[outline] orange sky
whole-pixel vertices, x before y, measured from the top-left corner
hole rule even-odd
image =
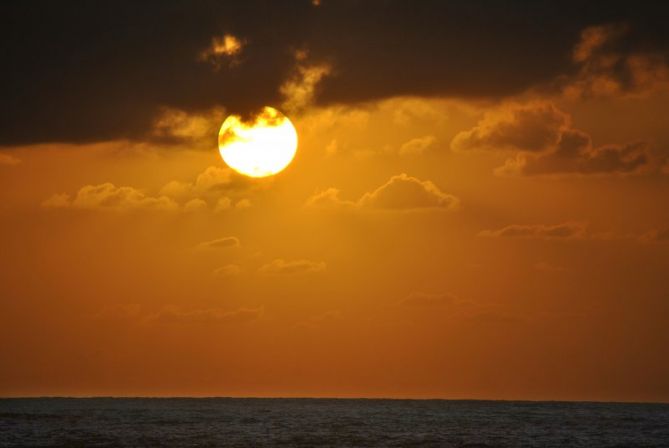
[[[167,106],[152,122],[149,139],[118,138],[95,142],[44,141],[3,146],[0,157],[0,396],[75,395],[307,396],[669,401],[669,287],[666,279],[669,266],[669,129],[669,69],[628,54],[638,84],[624,89],[607,72],[594,36],[614,40],[614,30],[596,27],[574,43],[573,64],[583,64],[559,90],[530,89],[498,100],[401,94],[349,104],[317,104],[318,85],[337,75],[337,60],[316,64],[296,54],[294,76],[282,83],[276,107],[288,113],[300,136],[297,156],[283,173],[264,179],[248,179],[227,168],[216,149],[218,127],[227,114],[225,104],[195,112]],[[202,51],[201,59],[222,58],[215,66],[244,63],[245,39],[241,35],[236,43]]]

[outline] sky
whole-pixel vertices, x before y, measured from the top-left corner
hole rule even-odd
[[[669,401],[669,127],[669,5],[660,2],[308,0],[223,2],[205,1],[13,2],[2,6],[0,99],[0,395],[360,397],[553,400]],[[218,153],[218,130],[231,113],[250,121],[266,105],[282,111],[296,127],[299,143],[294,161],[277,175],[252,179],[229,168]]]

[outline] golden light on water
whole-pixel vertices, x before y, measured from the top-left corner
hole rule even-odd
[[[253,177],[264,177],[276,174],[286,168],[294,158],[297,148],[298,140],[295,128],[289,119],[279,111],[271,107],[265,107],[253,120],[243,121],[239,115],[229,115],[222,125],[219,134],[219,151],[226,164],[239,173]]]

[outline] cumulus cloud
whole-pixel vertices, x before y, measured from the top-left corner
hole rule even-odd
[[[18,165],[21,161],[20,159],[10,154],[2,153],[0,153],[0,165],[13,166]]]
[[[200,249],[209,249],[213,250],[224,249],[229,248],[240,247],[240,242],[238,238],[233,236],[229,236],[220,238],[213,240],[200,243],[197,247]]]
[[[570,123],[569,116],[550,103],[538,102],[520,105],[516,104],[508,105],[487,113],[481,121],[472,129],[458,133],[451,142],[451,148],[457,151],[476,150],[513,150],[533,152],[544,151],[553,147],[559,142],[562,129],[566,128]]]
[[[384,210],[407,210],[436,208],[450,210],[456,209],[459,205],[459,200],[454,196],[444,193],[431,181],[423,181],[403,173],[392,177],[384,184],[373,191],[364,194],[358,202],[359,207]]]
[[[306,206],[317,208],[340,208],[394,211],[408,211],[426,209],[456,210],[459,206],[459,199],[443,192],[431,181],[423,181],[403,173],[392,177],[384,184],[372,191],[365,193],[357,202],[340,199],[340,190],[331,188],[316,193],[307,200]]]
[[[42,202],[42,206],[46,208],[65,208],[121,210],[144,209],[192,212],[209,210],[212,203],[211,209],[218,212],[232,208],[241,209],[251,207],[250,201],[245,198],[232,199],[221,194],[238,195],[249,187],[249,182],[228,168],[210,166],[198,175],[193,182],[171,181],[162,187],[157,196],[152,196],[138,189],[128,186],[122,186],[118,187],[111,183],[84,186],[72,197],[66,193],[55,194]]]
[[[489,112],[473,129],[459,133],[450,144],[454,150],[482,149],[487,150],[511,150],[517,152],[514,156],[507,159],[504,164],[494,170],[495,174],[502,176],[562,175],[576,174],[580,175],[631,174],[641,172],[650,168],[653,162],[650,156],[648,145],[644,142],[637,142],[625,144],[610,144],[594,147],[588,134],[572,127],[571,117],[549,103],[533,103],[505,106],[498,111]]]
[[[566,222],[561,224],[551,225],[520,225],[516,224],[507,226],[496,230],[485,230],[479,233],[479,236],[485,237],[506,238],[551,239],[573,239],[584,238],[586,234],[586,224],[577,222]]]
[[[117,211],[142,210],[151,210],[174,211],[179,209],[179,205],[167,196],[152,197],[132,187],[126,186],[118,187],[111,183],[106,183],[97,185],[88,185],[81,188],[72,199],[66,194],[57,194],[44,201],[42,205],[47,208],[70,208],[94,210],[112,210]]]
[[[199,309],[193,309],[187,310],[174,306],[167,306],[159,311],[146,317],[146,321],[153,321],[163,323],[184,323],[239,324],[254,321],[260,318],[264,311],[263,307],[253,308],[242,308],[234,310],[228,310],[219,308]]]
[[[70,195],[66,193],[59,193],[53,195],[46,199],[41,203],[42,207],[47,208],[65,208],[71,205]]]
[[[427,149],[436,141],[435,137],[431,135],[427,135],[427,136],[415,138],[408,141],[401,145],[399,149],[399,155],[420,155]]]
[[[326,268],[326,263],[321,261],[314,261],[302,259],[300,260],[292,260],[276,259],[262,266],[259,270],[260,273],[268,275],[296,275],[323,272]]]
[[[205,205],[212,204],[213,211],[220,212],[234,208],[240,209],[247,208],[251,205],[250,200],[243,198],[237,199],[235,203],[228,195],[238,195],[249,189],[252,185],[251,181],[244,178],[227,167],[209,166],[192,181],[170,181],[161,188],[160,194],[171,198],[182,203],[197,199],[204,201]]]
[[[189,212],[197,212],[207,210],[208,207],[207,203],[203,200],[199,198],[194,198],[184,204],[184,211]]]
[[[344,200],[340,198],[340,190],[332,187],[325,190],[317,192],[307,200],[306,207],[321,208],[356,207],[356,202]]]

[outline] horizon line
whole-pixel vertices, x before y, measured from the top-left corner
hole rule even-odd
[[[28,399],[72,399],[77,400],[100,399],[154,399],[158,400],[165,399],[230,399],[269,400],[358,400],[378,401],[382,400],[391,401],[450,401],[473,402],[502,402],[525,403],[580,403],[603,404],[637,404],[644,405],[648,404],[669,405],[669,401],[609,400],[548,399],[516,399],[474,398],[412,397],[394,397],[380,396],[376,397],[318,396],[266,396],[250,395],[246,396],[220,395],[23,395],[11,396],[0,395],[0,400]]]

